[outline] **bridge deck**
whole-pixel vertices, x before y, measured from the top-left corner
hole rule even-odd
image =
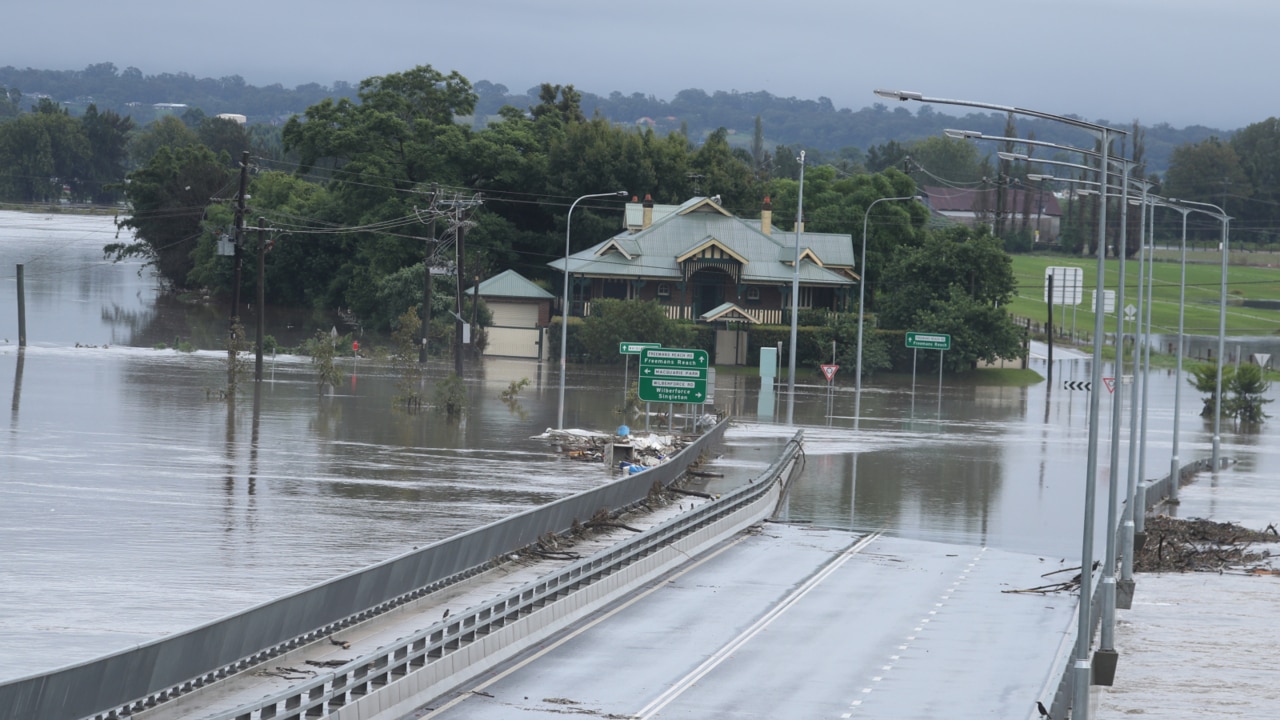
[[[985,549],[766,524],[723,549],[518,662],[409,717],[458,718],[560,718],[566,713],[633,718],[845,718],[1036,717],[1035,700],[1046,701],[1062,671],[1055,665],[1075,617],[1075,596],[1001,593],[1069,578],[1068,573],[1045,580],[1040,575],[1063,567],[1059,560]]]

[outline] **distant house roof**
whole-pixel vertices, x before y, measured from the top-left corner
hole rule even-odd
[[[927,198],[931,209],[944,215],[989,214],[996,210],[997,193],[995,188],[976,189],[941,187],[925,187],[921,190]],[[1004,190],[1003,204],[1009,214],[1021,214],[1025,208],[1030,208],[1030,213],[1053,217],[1061,215],[1061,208],[1055,195],[1051,192],[1021,187],[1011,187]]]
[[[730,269],[737,282],[755,284],[784,284],[793,281],[796,233],[778,232],[762,233],[760,221],[739,219],[708,197],[695,197],[679,206],[653,205],[651,225],[643,227],[643,207],[638,203],[627,204],[627,229],[611,238],[570,256],[568,266],[572,274],[581,276],[634,279],[681,280],[699,268],[715,263]],[[801,237],[800,282],[810,286],[840,286],[853,284],[857,278],[852,237],[847,234],[802,232]],[[566,260],[561,257],[548,265],[563,272]]]
[[[727,302],[699,316],[699,320],[706,322],[726,321],[731,322],[745,322],[755,324],[760,322],[750,314],[732,302]]]
[[[474,295],[477,289],[481,297],[534,299],[539,300],[552,299],[556,297],[524,277],[514,270],[507,270],[482,282],[477,286],[466,290],[466,294]]]

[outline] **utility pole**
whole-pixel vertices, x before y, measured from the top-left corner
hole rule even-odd
[[[428,359],[428,340],[431,311],[432,282],[431,275],[431,268],[435,239],[436,202],[438,195],[438,189],[433,185],[429,209],[430,217],[427,237],[424,243],[424,251],[423,255],[424,265],[423,290],[420,314],[420,327],[419,364],[426,363]]]
[[[455,248],[456,280],[456,294],[454,358],[455,372],[460,378],[463,373],[463,333],[465,324],[462,316],[464,283],[465,276],[464,267],[465,254],[464,249],[465,227],[462,221],[462,206],[455,206],[455,221],[457,228],[457,238]]]
[[[263,375],[264,324],[265,320],[265,272],[264,268],[266,249],[264,237],[265,225],[265,218],[259,215],[257,229],[257,290],[256,313],[256,347],[255,370],[255,383],[261,383]]]
[[[250,152],[244,151],[242,155],[241,167],[235,212],[235,228],[233,268],[234,266],[231,308],[229,322],[228,361],[228,388],[234,387],[234,380],[237,341],[235,331],[238,320],[238,309],[240,298],[241,277],[243,257],[245,203]]]

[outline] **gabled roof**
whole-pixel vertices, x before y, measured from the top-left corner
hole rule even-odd
[[[474,295],[478,288],[480,297],[538,299],[555,299],[553,295],[524,277],[514,270],[507,270],[482,282],[477,286],[466,290],[466,295]]]
[[[728,263],[736,260],[740,265],[739,282],[746,284],[783,284],[791,281],[794,272],[790,264],[782,262],[783,250],[789,246],[794,259],[795,233],[766,234],[760,231],[758,220],[745,220],[735,217],[710,198],[698,197],[689,200],[661,218],[656,214],[650,227],[634,231],[625,230],[611,238],[571,255],[567,266],[574,275],[634,279],[683,280],[684,272],[681,262],[698,254],[701,249],[713,246],[722,249]],[[850,273],[855,264],[851,235],[806,232],[801,234],[801,244],[817,261],[801,262],[801,282],[807,285],[839,286],[853,284]],[[552,268],[564,271],[565,259],[561,258],[549,263]]]
[[[709,248],[715,247],[722,251],[730,257],[745,265],[749,263],[747,259],[714,237],[708,236],[695,243],[688,249],[676,257],[677,263],[681,263],[703,252]]]
[[[728,322],[747,322],[756,324],[760,321],[735,304],[730,302],[727,302],[699,316],[699,320],[705,322],[727,321]]]

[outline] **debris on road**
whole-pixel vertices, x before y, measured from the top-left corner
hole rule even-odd
[[[1263,531],[1250,530],[1233,523],[1219,522],[1197,518],[1183,519],[1160,515],[1146,519],[1146,540],[1141,551],[1134,555],[1134,570],[1141,572],[1235,572],[1263,575],[1277,574],[1272,549],[1268,547],[1254,547],[1259,544],[1270,545],[1280,541],[1280,535],[1273,524]]]

